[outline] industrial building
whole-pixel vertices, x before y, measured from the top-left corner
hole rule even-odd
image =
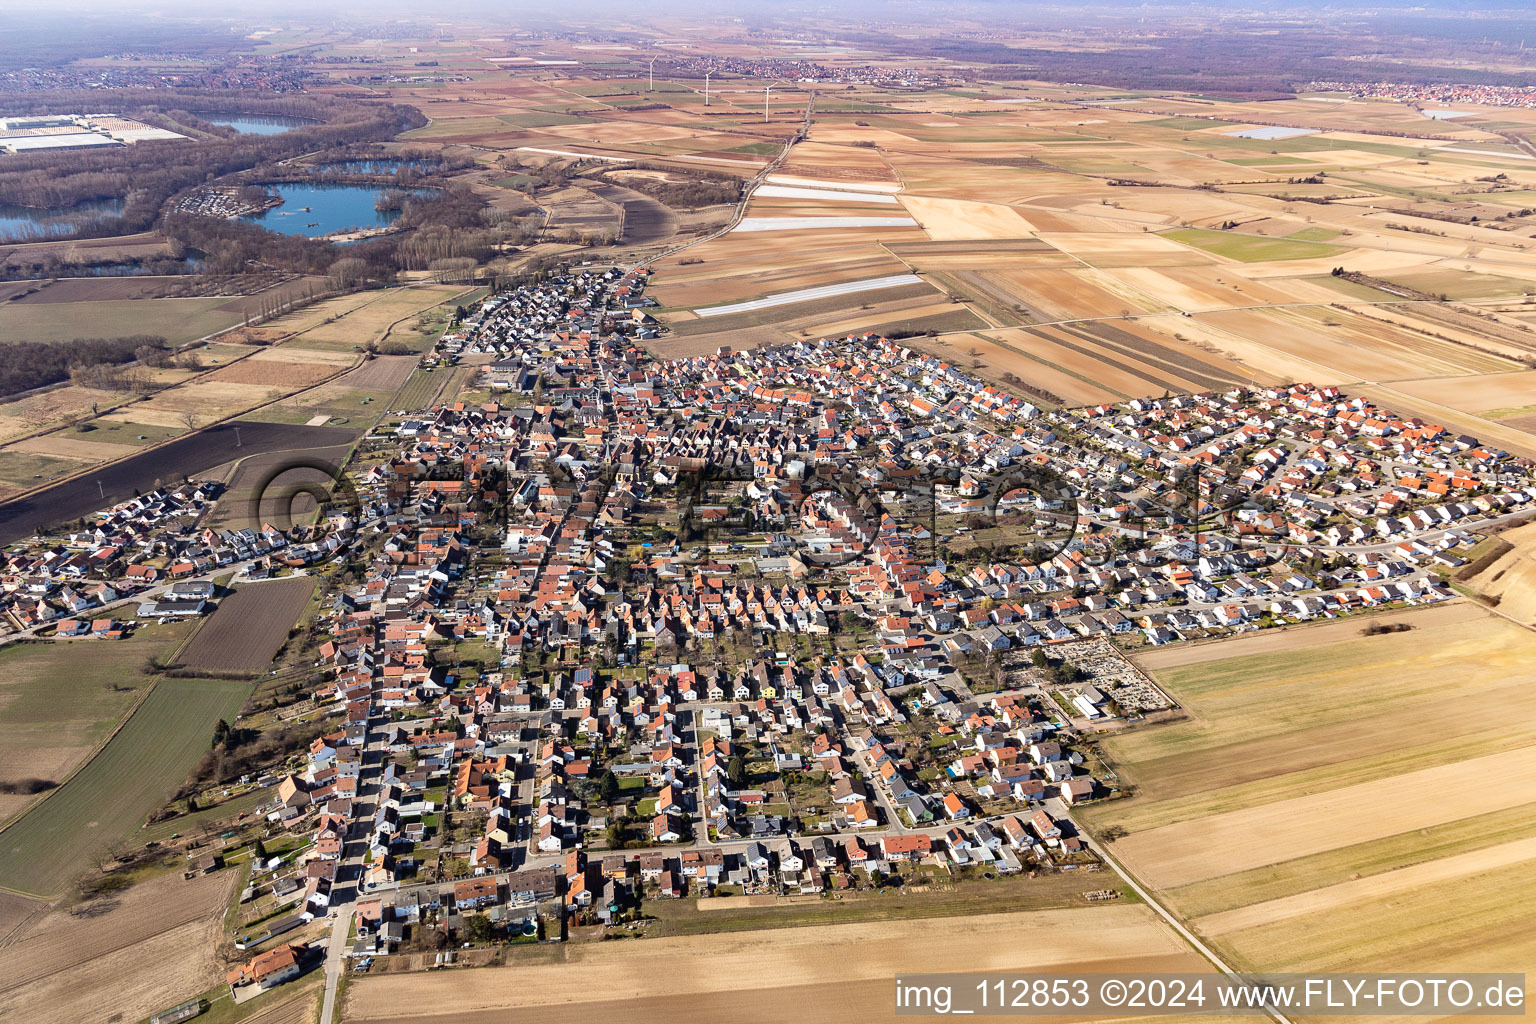
[[[0,153],[14,154],[47,150],[81,149],[134,144],[143,141],[179,140],[186,136],[114,114],[16,116],[0,118]]]

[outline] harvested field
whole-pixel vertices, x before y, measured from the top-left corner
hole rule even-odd
[[[249,687],[245,682],[163,679],[104,748],[67,782],[0,833],[0,885],[34,895],[55,896],[92,863],[95,854],[125,839],[184,780],[207,747],[216,720],[232,718],[246,700]]]
[[[338,387],[366,391],[392,392],[402,387],[418,363],[417,356],[379,356],[369,360],[336,380]]]
[[[126,1021],[139,1020],[217,984],[219,965],[215,954],[222,932],[222,911],[231,897],[238,873],[230,871],[187,881],[172,873],[140,884],[127,891],[71,910],[57,910],[32,925],[24,942],[0,948],[0,975],[8,979],[0,994],[0,1017],[50,1024],[66,1024],[103,1019],[103,995],[109,992],[112,1011]]]
[[[0,543],[10,543],[43,527],[89,514],[108,504],[130,498],[135,490],[151,490],[156,480],[173,481],[202,472],[254,450],[276,451],[350,443],[356,432],[335,427],[309,427],[239,420],[203,430],[103,468],[87,477],[64,482],[25,497],[0,504]],[[238,426],[241,444],[237,446],[235,430]],[[104,503],[97,482],[106,495]]]
[[[1223,934],[1213,940],[1242,964],[1262,963],[1270,970],[1377,970],[1386,965],[1397,971],[1530,971],[1536,963],[1536,875],[1526,862],[1464,876],[1429,882],[1411,891],[1357,900],[1341,911],[1330,907],[1264,925]]]
[[[72,257],[84,261],[102,261],[142,259],[168,256],[172,252],[169,242],[152,232],[143,232],[135,234],[96,239],[73,239],[0,245],[0,269],[12,264],[21,266],[50,254],[64,260]]]
[[[1115,316],[1127,312],[1134,314],[1169,311],[1169,307],[1142,293],[1111,274],[1081,267],[1072,269],[1005,269],[980,271],[975,274],[1025,310],[1028,318],[1036,322]]]
[[[814,337],[834,337],[854,333],[870,332],[894,339],[907,339],[931,333],[940,334],[983,329],[989,325],[964,306],[945,301],[920,305],[905,309],[897,309],[902,303],[880,304],[851,318],[805,328],[805,332]]]
[[[1502,447],[1515,454],[1528,458],[1536,458],[1536,425],[1530,418],[1517,417],[1507,422],[1466,413],[1434,400],[1412,395],[1396,387],[1382,384],[1358,386],[1356,392],[1370,400],[1403,416],[1419,417],[1428,422],[1441,424],[1453,431],[1471,434],[1485,443]]]
[[[403,340],[411,344],[424,344],[425,340],[406,329],[420,315],[470,290],[462,286],[430,285],[394,288],[348,296],[316,304],[315,310],[306,309],[264,324],[266,328],[296,333],[282,348],[309,349],[349,352],[388,338]],[[301,358],[290,352],[287,358]]]
[[[1200,646],[1201,659],[1171,667],[1148,655],[1137,660],[1177,697],[1192,719],[1108,739],[1107,750],[1138,788],[1139,798],[1095,808],[1093,818],[1136,830],[1272,803],[1301,791],[1315,793],[1523,747],[1536,725],[1536,711],[1516,701],[1512,712],[1499,711],[1536,675],[1536,636],[1473,605],[1411,610],[1391,617],[1414,626],[1409,632],[1377,637],[1361,637],[1356,623],[1295,628],[1262,636],[1265,643]],[[1445,700],[1453,700],[1470,714],[1452,719],[1442,714]],[[1489,730],[1482,715],[1499,715],[1500,729]],[[1301,651],[1308,657],[1306,670],[1296,668]],[[1280,706],[1290,709],[1282,721],[1273,712]]]
[[[315,588],[314,579],[301,578],[245,583],[220,600],[215,613],[204,622],[178,659],[182,665],[193,670],[217,673],[259,673],[268,669],[275,655],[306,605]]]
[[[909,274],[834,284],[771,295],[758,299],[726,305],[702,307],[693,311],[700,317],[712,317],[759,310],[782,305],[792,304],[898,286],[923,283],[919,277]]]
[[[45,902],[5,891],[0,891],[0,950],[20,941],[49,910],[49,905]]]
[[[666,938],[567,947],[546,958],[461,974],[363,976],[349,986],[344,1017],[350,1021],[457,1020],[471,1022],[538,1020],[591,1020],[604,1005],[624,1005],[626,1017],[640,1021],[713,1020],[712,1007],[731,1006],[727,1019],[739,1021],[782,1020],[783,999],[792,998],[811,1015],[855,1013],[861,1018],[890,1019],[890,978],[915,967],[910,924],[888,922]],[[1144,907],[1126,905],[924,920],[921,965],[927,971],[1044,970],[1196,970],[1199,963]],[[601,975],[602,988],[571,986],[565,982],[576,975]],[[451,1009],[402,1013],[406,1000],[413,1006]],[[831,955],[833,950],[858,948],[855,959]]]
[[[318,507],[315,495],[335,492],[337,476],[351,453],[351,445],[264,453],[239,460],[210,517],[210,526],[232,529],[260,529],[265,523],[282,524],[307,521]],[[252,507],[257,498],[254,489],[266,483],[266,492],[259,506]],[[225,476],[220,466],[213,471],[216,476]]]
[[[1410,379],[1427,376],[1426,367],[1431,361],[1444,368],[1446,364],[1426,359],[1417,352],[1411,339],[1403,338],[1399,344],[1392,344],[1379,337],[1372,339],[1352,337],[1336,328],[1348,318],[1339,310],[1326,309],[1331,316],[1321,320],[1305,318],[1296,308],[1261,310],[1230,310],[1196,314],[1196,320],[1230,333],[1242,340],[1267,347],[1294,359],[1299,358],[1318,364],[1351,380]],[[1451,366],[1444,371],[1451,373],[1461,372],[1461,366]]]
[[[682,336],[672,335],[642,343],[659,358],[667,359],[712,354],[721,346],[728,346],[740,351],[785,343],[791,339],[784,332],[769,326],[759,326]]]
[[[839,294],[831,296],[704,318],[672,320],[669,324],[674,336],[681,337],[767,325],[775,325],[787,330],[796,321],[805,320],[810,323],[822,322],[833,316],[846,315],[847,311],[858,309],[869,301],[857,294]],[[930,303],[941,296],[933,287],[920,279],[914,284],[898,284],[880,289],[876,297],[881,303],[918,298]]]
[[[1297,301],[1297,297],[1276,283],[1251,281],[1207,267],[1189,268],[1176,267],[1148,268],[1117,268],[1114,276],[1136,288],[1143,293],[1183,311],[1195,311]]]
[[[115,420],[121,415],[129,415],[138,421],[173,426],[179,423],[184,426],[187,414],[197,417],[197,422],[206,422],[245,411],[283,396],[289,389],[284,386],[229,382],[206,378],[155,394],[143,402],[136,403],[122,414],[109,413],[102,418]]]
[[[289,390],[310,386],[338,372],[342,368],[324,362],[269,359],[264,360],[246,359],[215,371],[204,379],[222,384],[259,385],[270,387],[285,387]]]
[[[621,242],[632,245],[646,245],[667,241],[677,233],[678,219],[674,212],[664,204],[637,191],[610,184],[591,184],[589,189],[599,197],[620,207],[623,213]]]
[[[1452,407],[1474,415],[1504,420],[1536,412],[1536,371],[1529,370],[1510,373],[1436,378],[1394,382],[1394,388],[1410,395]]]
[[[1174,372],[1161,365],[1150,362],[1134,352],[1129,354],[1103,340],[1109,329],[1102,325],[1057,325],[1019,329],[1015,344],[1025,352],[1088,380],[1100,383],[1126,397],[1155,393],[1167,390],[1192,392],[1210,389],[1212,379],[1195,373]]]
[[[746,216],[731,231],[746,233],[754,232],[884,228],[915,228],[917,223],[908,217],[892,216],[786,216],[782,217]]]
[[[1071,254],[1096,267],[1106,268],[1115,267],[1195,266],[1210,264],[1210,258],[1160,235],[1127,230],[1123,232],[1057,232],[1043,233],[1039,236],[1053,246]]]

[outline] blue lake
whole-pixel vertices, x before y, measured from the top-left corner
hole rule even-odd
[[[232,127],[242,134],[269,135],[280,134],[289,130],[318,122],[305,118],[281,115],[199,113],[197,116],[210,123]]]
[[[43,239],[68,235],[81,223],[100,217],[114,217],[121,214],[125,203],[120,198],[82,203],[70,208],[54,209],[37,208],[0,203],[0,239]]]
[[[355,228],[367,229],[389,225],[399,217],[398,211],[380,211],[375,209],[376,200],[388,189],[366,186],[284,183],[265,186],[283,197],[282,205],[240,219],[278,233],[316,238]]]

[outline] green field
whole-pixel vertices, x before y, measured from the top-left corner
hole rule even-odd
[[[1324,245],[1313,242],[1284,238],[1269,238],[1200,229],[1179,229],[1163,233],[1166,237],[1190,246],[1243,262],[1262,262],[1329,257],[1347,251],[1346,247]]]
[[[62,433],[62,436],[74,437],[82,440],[143,446],[162,442],[185,432],[183,428],[101,419],[90,421],[91,430],[82,432],[77,431]]]
[[[238,312],[222,312],[217,308],[232,302],[228,296],[195,298],[127,299],[84,302],[36,303],[8,303],[0,306],[0,337],[8,341],[66,341],[78,338],[104,338],[138,334],[160,335],[173,345],[188,342],[238,324],[241,318]]]
[[[187,631],[187,625],[147,627],[125,641],[82,639],[13,644],[0,650],[0,779],[11,781],[32,776],[59,782],[107,737],[153,678],[137,672],[149,657],[168,651]]]
[[[1536,284],[1498,275],[1446,269],[1438,269],[1418,272],[1394,272],[1389,275],[1383,275],[1383,279],[1431,294],[1443,295],[1452,300],[1475,300],[1519,297],[1536,290]]]
[[[541,180],[531,175],[520,173],[514,173],[490,182],[495,186],[517,191],[523,191],[536,187],[541,184]]]
[[[465,135],[486,135],[511,132],[514,128],[500,117],[487,115],[474,117],[441,118],[424,127],[406,132],[397,137],[401,140],[431,139]]]
[[[1294,232],[1285,237],[1298,241],[1324,242],[1332,240],[1340,235],[1340,231],[1330,228],[1313,226]]]
[[[0,494],[15,493],[37,487],[81,469],[84,464],[80,461],[25,452],[9,451],[0,451]]]
[[[1232,127],[1233,122],[1215,120],[1193,117],[1180,117],[1177,116],[1148,121],[1136,122],[1136,125],[1166,128],[1177,130],[1200,130],[1221,127]]]
[[[0,834],[0,886],[37,896],[59,896],[74,878],[92,866],[98,854],[120,843],[131,842],[139,825],[182,783],[207,748],[217,719],[232,719],[245,701],[250,684],[240,681],[161,679],[141,706],[104,748],[64,785]]]

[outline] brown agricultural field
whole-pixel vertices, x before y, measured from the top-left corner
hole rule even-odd
[[[70,909],[60,909],[28,923],[19,939],[0,947],[0,976],[7,978],[0,990],[0,1019],[23,1019],[40,1024],[74,1024],[87,1020],[138,1020],[202,992],[217,983],[220,965],[215,953],[222,934],[222,912],[233,893],[237,872],[227,871],[186,882],[175,872],[137,885],[130,890]]]
[[[1512,546],[1483,570],[1463,581],[1471,590],[1497,602],[1499,612],[1513,619],[1536,627],[1536,524],[1528,524],[1499,535],[1499,539]]]
[[[1055,396],[1070,407],[1118,401],[1123,396],[1089,378],[1075,374],[1059,364],[1051,362],[1027,343],[1021,332],[1010,330],[998,330],[914,340],[915,347],[952,361],[971,372],[975,372],[1006,385],[1010,377]]]
[[[277,386],[289,385],[298,388],[310,386],[338,372],[340,368],[324,362],[268,359],[264,360],[246,359],[215,371],[204,379],[219,383]]]
[[[904,194],[899,197],[902,204],[920,224],[929,237],[936,241],[1021,238],[1031,236],[1034,229],[1022,212],[1010,206],[936,197]]]
[[[1158,888],[1170,888],[1320,853],[1536,801],[1536,760],[1529,747],[1520,748],[1229,812],[1217,813],[1139,832],[1115,842],[1115,853],[1142,878]],[[1456,791],[1459,799],[1447,807],[1424,800],[1425,792]],[[1467,779],[1499,779],[1499,786],[1457,787]]]
[[[179,657],[180,665],[197,671],[221,673],[258,673],[266,670],[312,595],[316,581],[308,578],[243,583],[231,594],[219,600],[217,610],[204,622]]]
[[[891,979],[920,965],[924,971],[1107,970],[1175,971],[1201,969],[1202,961],[1184,948],[1145,907],[1127,905],[922,920],[919,926],[924,938],[920,955],[911,942],[913,922],[844,924],[572,946],[524,963],[455,974],[390,974],[358,978],[348,989],[344,1018],[356,1022],[458,1021],[593,1020],[622,1004],[625,1018],[641,1022],[716,1020],[715,1008],[730,1007],[727,1019],[744,1022],[780,1020],[787,999],[809,1015],[895,1021],[889,1008]],[[569,985],[572,976],[602,976],[602,987]],[[831,954],[852,947],[860,952],[854,959]]]
[[[1363,637],[1359,620],[1330,622],[1200,645],[1153,650],[1136,659],[1181,701],[1182,718],[1108,738],[1105,749],[1136,796],[1083,811],[1089,830],[1124,829],[1113,845],[1114,855],[1244,970],[1529,969],[1536,966],[1531,895],[1536,894],[1536,829],[1529,812],[1536,804],[1536,713],[1521,696],[1536,678],[1536,635],[1474,603],[1457,603],[1389,613],[1384,618],[1410,627],[1406,632]],[[1455,793],[1451,800],[1425,799],[1431,793]]]
[[[416,356],[377,356],[337,379],[336,384],[341,387],[365,391],[395,391],[402,387],[416,367],[418,360]]]

